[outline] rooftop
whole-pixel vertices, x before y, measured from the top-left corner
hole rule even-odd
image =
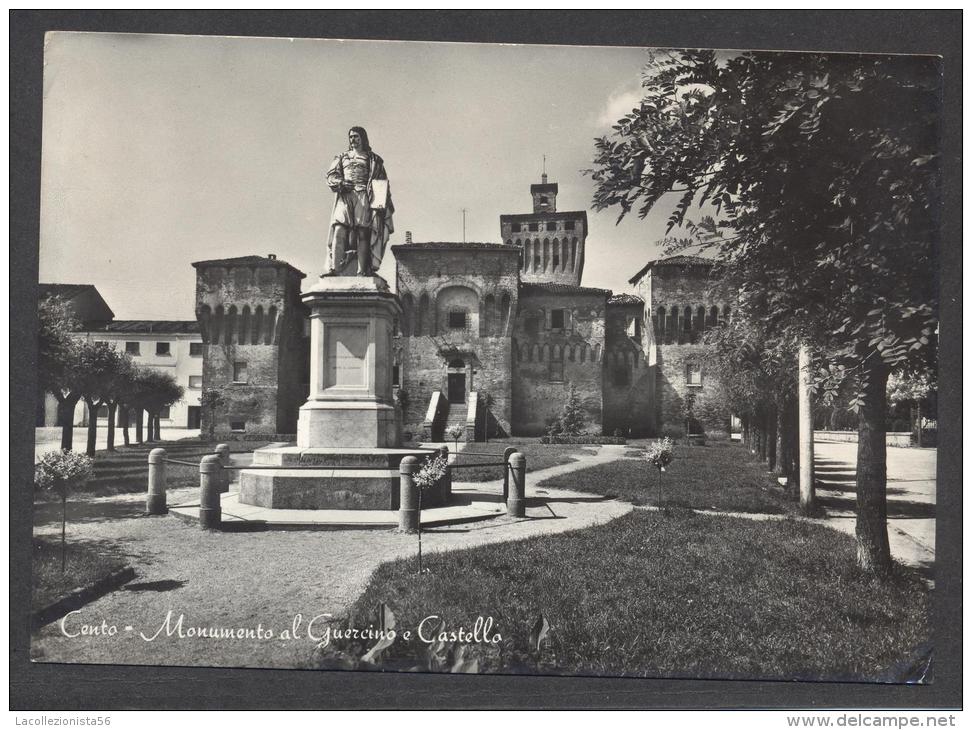
[[[488,242],[415,242],[406,244],[396,244],[391,247],[393,251],[408,250],[413,250],[474,249],[486,249],[510,251],[519,250],[505,244]]]
[[[550,282],[551,283],[522,283],[520,288],[522,293],[546,293],[569,294],[581,294],[604,295],[609,296],[612,294],[611,290],[605,289]]]
[[[246,256],[199,261],[191,263],[193,267],[212,266],[221,266],[225,267],[240,266],[272,266],[278,268],[287,268],[299,274],[301,278],[305,277],[304,273],[284,260],[278,259],[275,255],[271,254],[267,256],[250,255]]]
[[[552,220],[567,218],[576,218],[580,217],[587,221],[587,211],[559,211],[557,212],[539,212],[529,213],[503,214],[500,216],[501,222],[506,220],[513,221]]]
[[[100,328],[95,331],[112,332],[168,334],[195,334],[200,332],[199,323],[194,320],[115,320]]]
[[[626,293],[622,293],[613,296],[608,299],[608,304],[615,305],[643,305],[644,301],[641,297]]]
[[[43,298],[50,296],[57,296],[67,300],[71,299],[84,292],[93,290],[97,291],[94,285],[90,284],[70,284],[48,283],[38,283],[38,297]]]
[[[630,279],[629,283],[634,284],[638,281],[652,268],[671,266],[695,266],[710,267],[714,266],[716,262],[714,260],[698,256],[688,255],[678,255],[654,260],[649,262]]]

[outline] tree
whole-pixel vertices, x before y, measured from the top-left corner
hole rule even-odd
[[[66,554],[66,501],[69,493],[82,487],[93,475],[93,462],[90,457],[64,450],[45,453],[35,467],[35,488],[55,492],[62,500],[62,510],[61,551],[62,555],[61,568],[62,574],[65,570]]]
[[[88,408],[89,418],[86,450],[87,456],[94,456],[96,447],[98,411],[102,405],[106,405],[108,401],[115,402],[120,392],[127,386],[126,373],[131,366],[129,356],[118,352],[112,345],[104,342],[82,342],[80,346],[79,372],[75,376],[75,386]]]
[[[652,54],[643,76],[643,101],[616,125],[613,137],[596,140],[594,205],[599,209],[618,207],[622,217],[637,207],[642,218],[669,193],[679,193],[668,222],[670,231],[679,226],[689,237],[668,240],[673,249],[693,245],[717,252],[725,269],[741,279],[740,302],[774,332],[785,333],[828,353],[830,361],[818,375],[824,387],[838,387],[841,380],[854,379],[858,417],[857,499],[857,562],[863,570],[884,575],[891,566],[886,520],[885,384],[890,371],[913,360],[934,343],[938,296],[933,267],[937,252],[939,200],[939,159],[937,114],[940,98],[940,60],[876,56],[745,53],[726,58],[708,50]],[[691,210],[701,214],[696,222],[686,219]]]
[[[559,433],[570,436],[582,433],[586,424],[586,418],[579,398],[573,383],[569,383],[568,391],[560,416],[557,421]]]
[[[138,403],[148,413],[149,441],[160,440],[160,411],[164,408],[170,406],[184,397],[184,389],[175,380],[171,374],[147,368],[143,368],[138,371],[137,381],[139,392]]]
[[[71,450],[73,443],[73,426],[74,410],[82,394],[77,390],[75,380],[80,370],[80,343],[74,333],[80,328],[67,305],[59,297],[53,296],[40,300],[38,308],[38,376],[41,389],[52,394],[58,401],[58,423],[62,427],[61,450]]]

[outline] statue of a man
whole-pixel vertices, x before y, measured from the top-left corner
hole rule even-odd
[[[332,274],[369,276],[377,272],[383,256],[385,247],[393,228],[392,215],[394,210],[382,158],[372,151],[366,131],[360,127],[352,127],[348,132],[349,144],[348,150],[338,155],[326,173],[327,184],[336,195],[332,214],[328,245],[328,271]]]

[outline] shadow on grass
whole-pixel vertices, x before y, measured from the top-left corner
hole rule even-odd
[[[189,581],[181,580],[170,579],[166,580],[162,580],[138,583],[130,583],[122,587],[122,590],[129,591],[141,591],[164,592],[183,587]]]
[[[144,503],[138,502],[101,502],[73,501],[69,500],[67,504],[67,513],[66,518],[68,525],[75,524],[92,524],[115,520],[136,518],[144,515]],[[62,517],[62,506],[59,502],[37,502],[34,506],[34,525],[40,527],[55,524],[60,524]]]

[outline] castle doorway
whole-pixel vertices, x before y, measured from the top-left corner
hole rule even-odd
[[[465,363],[461,360],[454,360],[449,362],[448,366],[447,381],[447,396],[449,402],[458,404],[465,403],[466,397],[466,382]]]

